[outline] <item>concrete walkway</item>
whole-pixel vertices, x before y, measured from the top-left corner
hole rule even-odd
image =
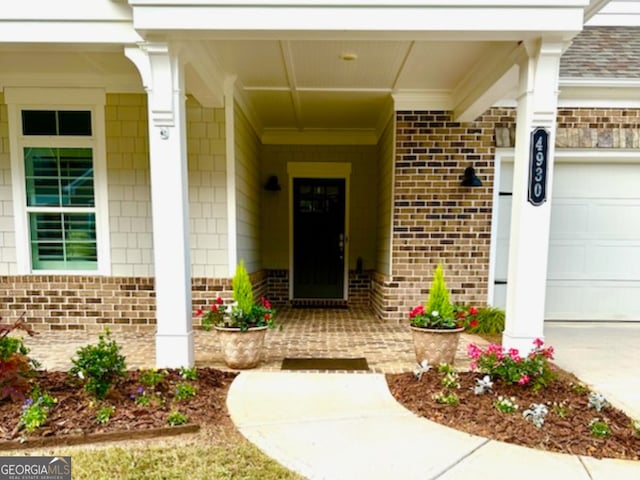
[[[624,411],[633,418],[640,419],[640,376],[637,372],[640,362],[640,325],[636,323],[594,323],[546,322],[545,327],[545,339],[547,344],[555,347],[555,363],[560,367],[574,374],[593,390],[601,393],[614,405]]]
[[[541,478],[576,480],[626,480],[640,478],[640,462],[604,460],[546,452],[508,444],[466,434],[415,416],[397,403],[388,390],[385,378],[380,374],[302,373],[252,371],[241,373],[232,384],[227,401],[232,419],[242,433],[259,448],[282,464],[308,478],[333,480],[374,479],[423,480],[430,479],[457,480],[487,478],[494,480],[537,480]]]

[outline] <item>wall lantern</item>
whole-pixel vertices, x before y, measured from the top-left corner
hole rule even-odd
[[[265,190],[270,191],[280,191],[281,189],[277,176],[273,175],[268,178],[268,179],[264,187]]]
[[[464,172],[463,179],[461,183],[461,186],[473,187],[477,187],[482,186],[482,182],[476,175],[474,167],[467,167]]]

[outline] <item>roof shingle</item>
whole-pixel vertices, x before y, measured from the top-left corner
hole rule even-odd
[[[561,58],[560,77],[565,78],[633,78],[640,79],[640,27],[587,27],[575,38],[572,44]]]

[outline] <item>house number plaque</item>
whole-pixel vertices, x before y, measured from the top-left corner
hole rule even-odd
[[[547,169],[548,161],[548,146],[549,132],[541,127],[537,127],[531,134],[531,143],[528,188],[528,201],[535,206],[541,206],[546,200]]]

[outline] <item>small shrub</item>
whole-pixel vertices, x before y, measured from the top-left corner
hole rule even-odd
[[[631,424],[631,428],[635,437],[638,438],[640,438],[640,420],[632,420]]]
[[[459,398],[455,392],[439,392],[432,396],[433,400],[440,404],[450,405],[451,406],[455,406],[459,404]]]
[[[181,425],[187,423],[188,419],[186,415],[178,411],[173,410],[175,411],[170,412],[167,418],[167,422],[170,426],[174,426]]]
[[[503,333],[505,325],[505,311],[496,307],[487,306],[479,308],[476,315],[476,323],[469,326],[466,330],[467,333],[476,334],[480,334],[495,335]]]
[[[57,402],[57,399],[46,392],[42,394],[36,389],[28,399],[24,403],[20,419],[20,424],[28,432],[32,432],[43,425],[46,421],[51,410]]]
[[[596,392],[591,392],[588,397],[588,407],[593,408],[598,412],[600,412],[610,406],[609,402],[606,399],[604,395]]]
[[[233,293],[233,298],[237,305],[238,310],[245,316],[250,317],[253,304],[253,294],[252,287],[249,276],[242,260],[241,259],[236,268],[236,271],[232,281]]]
[[[529,409],[525,410],[523,413],[523,417],[527,420],[532,422],[537,428],[541,428],[543,426],[545,418],[548,413],[548,409],[545,404],[539,403],[541,404],[531,404]]]
[[[431,368],[427,360],[423,360],[421,363],[417,364],[416,368],[414,371],[414,375],[418,381],[421,381],[423,375],[428,372]]]
[[[482,379],[476,379],[476,384],[473,389],[475,395],[482,395],[486,393],[491,392],[493,387],[493,383],[490,378],[489,375],[485,375]]]
[[[158,384],[162,382],[166,375],[166,371],[160,371],[156,369],[146,370],[142,371],[140,377],[140,381],[143,385],[151,388],[155,388]]]
[[[85,391],[97,399],[103,399],[118,379],[124,376],[126,368],[125,357],[120,354],[120,347],[115,340],[111,339],[109,330],[105,328],[105,332],[99,336],[99,341],[97,345],[89,345],[79,348],[76,352],[77,358],[72,359],[73,366],[69,374],[79,377],[83,381]]]
[[[181,367],[179,371],[179,375],[185,380],[188,380],[193,381],[197,380],[197,370],[194,366],[194,368],[189,368]]]
[[[500,412],[510,414],[515,412],[519,407],[515,402],[515,398],[513,397],[507,398],[500,395],[494,403],[495,408]]]
[[[180,401],[186,400],[195,396],[197,392],[196,388],[190,384],[185,382],[181,382],[176,386],[175,397],[174,395],[175,400]]]
[[[111,417],[115,411],[115,406],[109,405],[102,405],[98,410],[96,414],[96,419],[97,423],[104,424],[108,423],[110,421]]]
[[[460,388],[459,375],[455,372],[449,372],[451,373],[446,373],[441,380],[441,385],[446,388]]]
[[[438,264],[434,272],[434,277],[429,290],[429,294],[426,306],[425,308],[427,312],[437,311],[442,318],[453,318],[453,308],[450,302],[450,294],[445,282],[442,264]]]
[[[564,401],[559,403],[555,402],[552,406],[553,412],[560,418],[564,419],[568,417],[569,415],[569,408],[566,404],[566,401]]]
[[[151,390],[149,393],[143,386],[139,386],[136,390],[135,394],[129,395],[136,405],[147,407],[157,407],[161,406],[164,402],[164,398],[158,393]]]
[[[611,435],[611,431],[609,426],[606,420],[601,420],[598,418],[594,418],[589,424],[589,428],[593,436],[601,438]]]
[[[571,390],[576,393],[579,394],[586,394],[588,391],[588,389],[584,384],[580,383],[571,383]]]
[[[28,357],[29,350],[24,343],[22,339],[9,336],[9,334],[15,331],[20,330],[32,336],[37,333],[26,323],[24,312],[15,322],[4,325],[0,325],[0,401],[10,397],[12,401],[23,401],[31,387],[29,381],[34,373],[34,369],[38,367],[38,363]]]

